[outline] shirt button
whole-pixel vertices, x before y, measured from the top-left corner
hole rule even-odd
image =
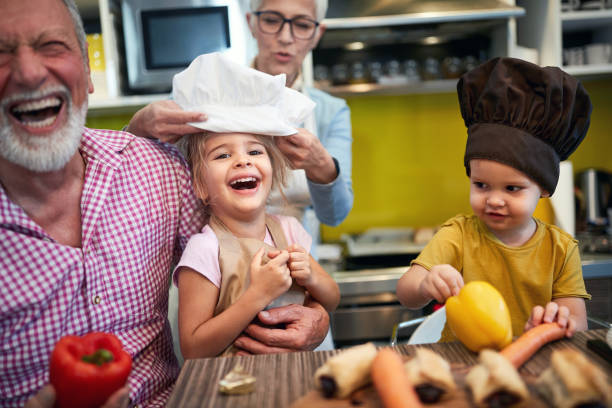
[[[96,305],[100,303],[101,301],[101,297],[99,295],[95,295],[92,299],[92,303]]]

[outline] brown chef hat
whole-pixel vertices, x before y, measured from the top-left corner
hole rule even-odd
[[[460,108],[468,133],[464,162],[469,177],[470,173],[469,160],[476,158],[493,160],[513,167],[524,173],[538,183],[542,189],[552,194],[556,187],[559,175],[559,161],[567,159],[583,140],[588,130],[592,108],[590,99],[580,82],[556,67],[542,67],[522,60],[511,58],[495,58],[465,73],[460,79],[457,86]]]

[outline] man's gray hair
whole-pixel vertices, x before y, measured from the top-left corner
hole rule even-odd
[[[320,22],[324,19],[328,6],[328,0],[313,0],[315,4],[315,12],[316,20]],[[250,11],[256,11],[260,9],[263,0],[250,0]],[[286,1],[293,1],[291,0],[283,0]]]
[[[87,45],[86,35],[81,17],[75,2],[74,0],[63,0],[63,2],[67,8],[70,14],[74,26],[75,32],[84,61],[87,61]]]

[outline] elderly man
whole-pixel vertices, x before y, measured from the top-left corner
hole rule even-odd
[[[81,335],[93,331],[114,332],[135,361],[128,383],[132,403],[163,406],[178,373],[177,361],[172,351],[170,331],[167,321],[168,275],[172,261],[179,255],[188,237],[202,227],[204,221],[192,192],[189,174],[181,157],[167,146],[138,139],[127,133],[84,129],[88,92],[92,92],[83,27],[73,2],[57,0],[0,1],[0,300],[0,368],[0,406],[23,406],[26,399],[47,383],[49,354],[59,338],[67,334]]]
[[[172,349],[167,314],[169,271],[190,235],[202,228],[204,220],[192,191],[189,173],[181,156],[172,147],[122,132],[85,129],[88,92],[92,92],[83,27],[73,0],[0,1],[0,366],[0,407],[22,406],[31,397],[28,406],[53,406],[54,393],[51,387],[42,388],[48,381],[49,356],[56,342],[64,335],[100,331],[116,333],[133,359],[133,366],[126,389],[121,390],[108,400],[112,406],[125,406],[129,397],[132,404],[163,407],[179,371]],[[329,320],[319,304],[308,307],[279,309],[259,318],[266,323],[286,323],[286,330],[258,328],[249,334],[256,339],[248,352],[266,352],[311,348],[323,340]]]

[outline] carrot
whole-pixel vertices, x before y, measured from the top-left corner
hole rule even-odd
[[[409,379],[401,357],[398,353],[389,348],[385,348],[378,352],[372,363],[371,370],[371,376],[375,387],[383,403],[384,407],[389,408],[416,408],[423,407]]]
[[[560,327],[557,323],[543,323],[525,332],[500,352],[505,357],[518,369],[523,364],[540,348],[544,345],[550,342],[564,337],[565,333],[565,329]]]

